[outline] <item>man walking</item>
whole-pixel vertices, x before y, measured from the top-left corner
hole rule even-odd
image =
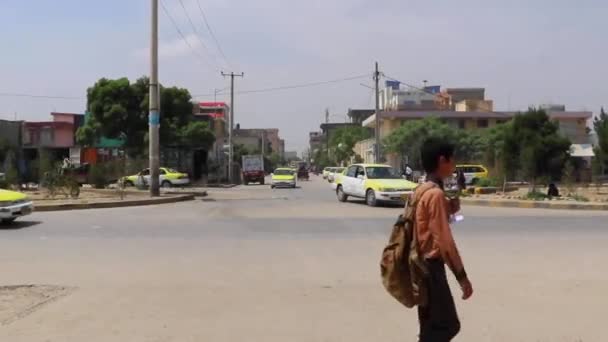
[[[454,240],[449,223],[450,215],[454,214],[460,210],[459,198],[448,200],[445,195],[443,187],[443,180],[452,176],[455,169],[454,146],[446,140],[438,138],[429,138],[423,144],[421,150],[422,163],[427,175],[427,182],[416,189],[415,197],[420,196],[416,213],[416,232],[418,239],[418,251],[420,256],[426,260],[429,270],[429,274],[425,282],[428,298],[426,305],[418,307],[418,311],[420,326],[420,342],[449,342],[460,332],[460,323],[453,298],[447,281],[445,263],[455,276],[459,283],[465,300],[471,297],[473,293],[472,285],[468,277]]]

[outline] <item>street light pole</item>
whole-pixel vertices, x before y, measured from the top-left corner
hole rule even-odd
[[[159,98],[158,69],[158,0],[151,0],[151,39],[150,52],[151,66],[150,75],[149,98],[149,151],[150,187],[150,197],[157,197],[160,195],[159,182],[159,131],[160,121]]]

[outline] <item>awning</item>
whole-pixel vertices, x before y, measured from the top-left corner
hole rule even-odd
[[[572,144],[570,150],[570,155],[573,157],[594,157],[595,155],[593,150],[593,146],[590,144]]]

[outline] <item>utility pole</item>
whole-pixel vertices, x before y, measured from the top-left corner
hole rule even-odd
[[[244,73],[236,74],[233,72],[229,73],[220,72],[223,77],[230,76],[231,82],[230,103],[230,107],[229,130],[229,155],[228,168],[229,166],[228,175],[229,181],[231,184],[234,180],[233,173],[233,155],[234,151],[233,146],[233,140],[234,118],[234,77],[244,77]]]
[[[380,164],[381,160],[381,156],[380,135],[380,120],[379,97],[379,83],[380,75],[378,63],[377,61],[375,64],[374,78],[375,84],[375,152],[375,162]]]
[[[151,8],[152,12],[151,23],[151,38],[150,53],[151,65],[150,76],[149,99],[149,146],[150,192],[150,197],[156,197],[160,196],[159,181],[159,130],[160,122],[159,99],[158,68],[158,0],[151,0]]]

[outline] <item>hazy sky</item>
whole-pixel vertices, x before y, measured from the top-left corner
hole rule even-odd
[[[178,0],[162,0],[199,56],[189,49],[161,9],[160,14],[160,83],[188,88],[192,94],[208,94],[229,84],[220,76],[220,70],[245,71],[245,78],[237,80],[237,90],[249,90],[337,79],[367,74],[370,78],[309,88],[239,95],[236,99],[236,120],[244,127],[279,127],[289,149],[303,150],[308,142],[308,132],[319,129],[326,108],[330,109],[333,121],[342,121],[348,108],[373,107],[371,91],[358,83],[371,84],[372,63],[377,60],[387,75],[412,84],[421,84],[423,79],[447,87],[486,87],[488,97],[494,99],[497,110],[524,109],[529,105],[545,103],[564,103],[568,109],[584,109],[598,112],[601,105],[607,105],[608,49],[608,1],[602,0],[458,0],[306,0],[199,0],[232,67],[226,64],[204,26],[196,0],[182,0],[208,50],[197,39]],[[148,74],[149,18],[150,0],[0,0],[0,93],[20,93],[82,98],[74,100],[0,96],[0,118],[45,120],[51,111],[84,112],[86,89],[101,77],[133,79]],[[225,94],[217,99],[229,99]]]

